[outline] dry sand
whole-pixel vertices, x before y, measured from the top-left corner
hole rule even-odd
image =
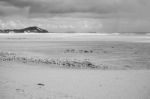
[[[150,37],[146,36],[106,36],[90,34],[87,35],[83,34],[78,35],[76,34],[66,34],[62,36],[53,34],[47,34],[43,36],[40,33],[39,35],[35,34],[27,35],[29,34],[21,34],[17,35],[0,35],[0,51],[7,52],[11,52],[16,53],[17,56],[32,57],[48,58],[59,59],[76,60],[80,61],[87,60],[98,66],[105,65],[109,67],[105,70],[101,69],[95,70],[85,69],[81,69],[51,68],[51,66],[56,67],[52,64],[48,65],[44,64],[24,63],[16,61],[4,61],[0,60],[0,99],[150,99],[150,53],[149,49],[150,49],[149,39]]]

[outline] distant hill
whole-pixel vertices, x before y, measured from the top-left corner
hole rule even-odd
[[[0,30],[0,33],[48,33],[48,31],[44,29],[34,26],[30,27],[29,27],[21,29],[8,29]]]

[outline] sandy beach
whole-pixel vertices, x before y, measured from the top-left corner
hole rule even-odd
[[[0,99],[149,99],[150,85],[149,86],[150,78],[150,43],[149,45],[150,37],[148,36],[129,36],[109,35],[87,34],[47,34],[43,35],[39,34],[9,34],[7,35],[0,35]]]

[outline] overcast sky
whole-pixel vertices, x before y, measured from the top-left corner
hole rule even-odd
[[[6,27],[10,25],[8,21],[14,21],[14,23],[10,22],[12,23],[12,25],[18,26],[16,21],[19,16],[18,20],[22,21],[22,24],[25,24],[26,21],[30,22],[30,25],[37,22],[43,27],[47,24],[52,24],[48,27],[47,25],[47,28],[51,29],[52,27],[49,27],[55,24],[54,23],[53,20],[57,26],[53,26],[53,27],[58,28],[66,28],[73,29],[73,27],[80,26],[77,22],[77,21],[82,24],[80,24],[84,29],[89,31],[89,30],[93,31],[95,30],[101,32],[149,32],[150,30],[150,0],[0,0],[0,11],[1,27]],[[61,25],[67,25],[65,26],[67,27],[63,26],[64,27],[58,26],[60,21]],[[9,20],[6,19],[8,18]]]

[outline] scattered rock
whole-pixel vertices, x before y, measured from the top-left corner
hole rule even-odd
[[[24,90],[22,89],[16,89],[17,92],[24,92]]]
[[[91,50],[79,50],[71,49],[67,49],[63,52],[66,53],[87,53],[85,54],[89,53],[93,53],[95,51]]]
[[[40,86],[45,86],[45,84],[40,83],[36,84]]]
[[[37,58],[30,57],[32,58],[28,57],[22,57],[15,55],[17,54],[8,53],[10,54],[6,53],[0,53],[0,60],[3,61],[13,61],[20,62],[26,64],[30,63],[39,64],[47,64],[47,65],[51,64],[59,66],[65,68],[79,68],[77,69],[86,68],[88,69],[89,67],[90,69],[94,68],[98,68],[99,67],[95,65],[88,60],[82,60],[84,61],[77,60],[79,61],[75,60],[65,60],[55,59],[43,58],[39,58],[35,57]],[[73,52],[74,52],[74,50],[70,50]]]

